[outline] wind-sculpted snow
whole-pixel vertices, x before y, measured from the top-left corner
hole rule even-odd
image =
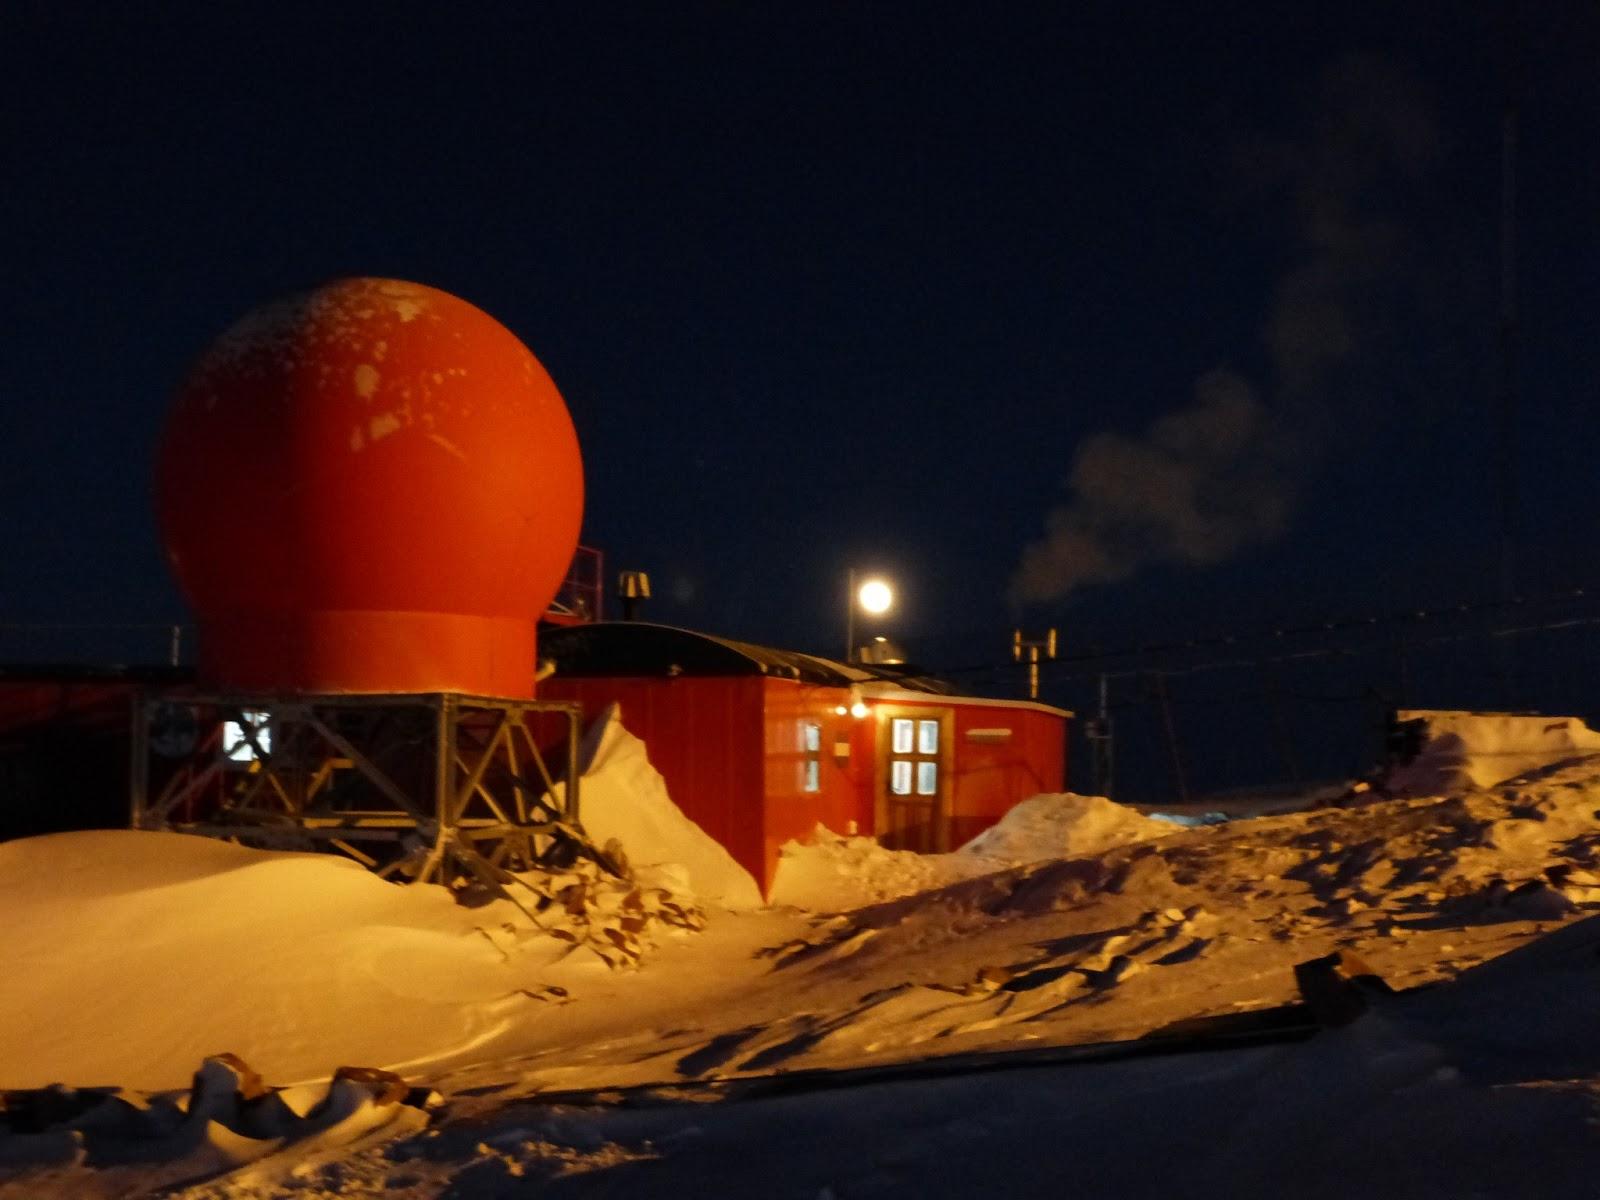
[[[807,842],[785,844],[770,898],[771,902],[821,910],[856,906],[919,892],[1020,864],[1095,854],[1119,846],[1171,835],[1174,824],[1151,819],[1102,797],[1055,793],[1035,796],[1015,806],[999,822],[951,854],[931,855],[887,849],[869,837],[842,837],[819,825]]]
[[[701,923],[697,906],[664,890],[613,879],[584,863],[559,876],[542,875],[514,888],[519,898],[468,909],[441,886],[396,886],[337,856],[265,852],[178,834],[102,830],[0,844],[0,962],[0,1012],[0,1089],[52,1084],[179,1087],[199,1060],[231,1050],[280,1084],[327,1074],[344,1063],[407,1067],[467,1051],[543,1007],[566,999],[587,968],[636,964],[660,935]]]
[[[321,1159],[298,1178],[288,1166],[218,1179],[193,1194],[228,1199],[285,1195],[509,1195],[530,1182],[573,1194],[723,1193],[965,1195],[978,1181],[948,1149],[970,1144],[994,1182],[1026,1195],[1043,1178],[1085,1179],[1188,1195],[1279,1196],[1291,1166],[1299,1194],[1457,1195],[1485,1180],[1488,1195],[1565,1194],[1600,1167],[1587,1133],[1600,1067],[1590,1001],[1600,978],[1592,913],[1600,912],[1600,758],[1546,766],[1488,789],[1262,817],[1106,845],[1062,858],[1020,847],[1010,863],[963,853],[918,860],[834,838],[815,857],[850,870],[811,877],[813,909],[706,910],[703,933],[669,938],[670,923],[644,929],[635,960],[602,927],[669,902],[637,882],[621,894],[557,879],[524,890],[539,930],[508,905],[462,910],[436,889],[397,889],[336,861],[202,844],[180,856],[158,835],[110,834],[0,846],[0,900],[28,919],[1,933],[15,968],[0,984],[9,1011],[24,1013],[1,1062],[32,1064],[16,1084],[59,1078],[133,1084],[230,1048],[280,1086],[345,1061],[395,1066],[446,1098],[442,1127]],[[1294,965],[1338,949],[1352,952],[1396,988],[1435,982],[1305,1046],[1016,1074],[991,1087],[959,1080],[827,1093],[767,1108],[716,1103],[718,1088],[805,1071],[1128,1039],[1296,1000]],[[15,1177],[15,1196],[95,1195],[99,1175],[89,1166]],[[689,1088],[681,1109],[609,1111],[612,1088]],[[1454,1155],[1435,1190],[1413,1157],[1388,1151],[1400,1124],[1420,1155]],[[1512,1165],[1538,1155],[1538,1188],[1518,1194]],[[584,1107],[517,1107],[553,1091]],[[893,1170],[861,1140],[868,1128],[886,1140]],[[1108,828],[1139,825],[1094,801]],[[1472,1123],[1515,1132],[1511,1143],[1472,1130]],[[1185,1170],[1165,1166],[1182,1147]]]
[[[1077,1041],[1137,1037],[1179,1020],[1286,1003],[1295,997],[1292,964],[1340,948],[1353,948],[1399,986],[1447,978],[1550,925],[1600,908],[1600,837],[1593,814],[1600,803],[1600,759],[1552,772],[1532,785],[1244,820],[964,878],[818,919],[804,935],[766,951],[770,976],[793,1003],[772,1019],[723,1033],[686,1031],[651,1064],[691,1075],[716,1075],[1003,1045],[1016,1040]],[[907,882],[896,856],[882,850],[892,882]]]
[[[650,762],[645,744],[623,726],[619,706],[612,704],[597,717],[584,736],[580,806],[585,830],[598,846],[615,843],[634,866],[662,868],[682,881],[682,886],[703,901],[730,908],[753,908],[762,905],[761,892],[752,875],[735,861],[730,852],[687,817],[669,796],[664,779]],[[563,797],[564,783],[556,783],[556,797]]]
[[[1400,710],[1394,719],[1412,730],[1419,742],[1415,757],[1384,772],[1382,784],[1393,795],[1453,794],[1489,787],[1513,778],[1525,778],[1571,765],[1600,751],[1600,735],[1579,718],[1513,714],[1491,714],[1430,710]]]

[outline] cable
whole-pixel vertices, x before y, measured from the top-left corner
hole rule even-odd
[[[1182,666],[1124,668],[1119,670],[1081,667],[1087,663],[1103,663],[1120,658],[1156,656],[1209,649],[1236,648],[1242,643],[1357,631],[1379,631],[1418,623],[1593,598],[1592,588],[1577,588],[1536,597],[1520,597],[1415,610],[1383,617],[1371,616],[1284,627],[1247,634],[1228,633],[1164,643],[1131,645],[1109,650],[1095,648],[1040,662],[1039,667],[1057,678],[1104,674],[1114,679],[1153,672],[1182,674],[1211,669],[1296,661],[1355,653],[1344,646],[1253,655],[1246,659],[1214,660]],[[1405,649],[1488,637],[1506,637],[1600,624],[1600,616],[1567,618],[1503,628],[1404,638]],[[1008,660],[944,668],[936,674],[946,676],[1015,671],[1019,665]]]

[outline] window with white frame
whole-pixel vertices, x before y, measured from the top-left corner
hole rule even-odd
[[[941,720],[897,717],[891,719],[890,732],[889,792],[898,796],[937,796],[939,789],[941,738]]]
[[[816,793],[820,791],[820,768],[821,726],[819,722],[806,720],[800,723],[802,760],[801,788],[804,793]]]

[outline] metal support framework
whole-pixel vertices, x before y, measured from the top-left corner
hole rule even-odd
[[[491,887],[507,881],[509,872],[569,864],[575,853],[592,853],[578,824],[581,709],[576,703],[501,699],[458,694],[265,696],[145,692],[134,699],[131,817],[133,828],[198,833],[272,849],[335,849],[389,878],[453,885],[475,882]]]

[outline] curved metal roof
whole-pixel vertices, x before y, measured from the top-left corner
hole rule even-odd
[[[761,675],[826,686],[847,687],[857,684],[890,682],[908,690],[946,695],[949,687],[938,681],[893,669],[845,663],[808,654],[755,645],[674,627],[643,622],[603,622],[543,630],[539,638],[540,655],[555,661],[558,674],[577,677],[674,675],[705,676]]]

